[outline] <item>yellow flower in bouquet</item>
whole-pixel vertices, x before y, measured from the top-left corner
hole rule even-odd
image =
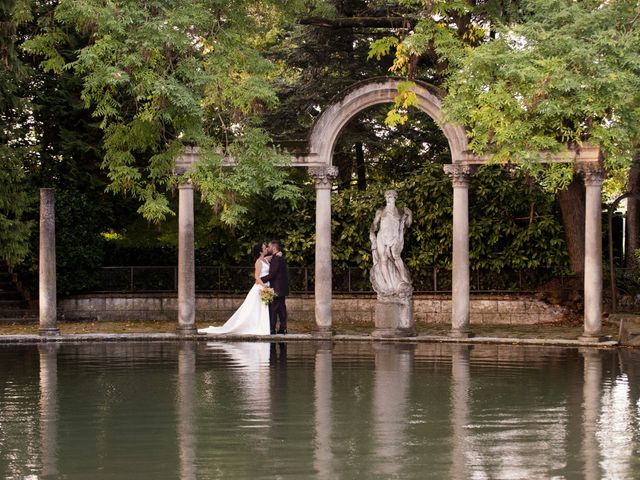
[[[277,296],[273,288],[267,287],[263,287],[260,293],[260,297],[263,303],[268,304],[272,303],[276,296]]]

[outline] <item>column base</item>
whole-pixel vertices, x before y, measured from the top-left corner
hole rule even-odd
[[[191,326],[178,326],[176,330],[176,334],[183,336],[192,335],[196,335],[197,333],[197,329],[195,325]]]
[[[456,338],[460,339],[469,338],[473,337],[475,335],[469,330],[461,330],[453,329],[449,332],[448,336],[452,338]]]
[[[597,343],[605,341],[606,339],[605,337],[598,334],[599,335],[582,334],[584,335],[579,336],[577,340],[582,343]]]
[[[408,328],[377,328],[372,332],[371,336],[375,338],[387,338],[410,337],[416,337],[416,330],[412,327]]]
[[[334,333],[331,327],[318,327],[317,331],[312,332],[312,336],[315,338],[326,339],[332,338]]]
[[[396,336],[395,332],[395,328],[377,328],[372,332],[371,336],[375,338],[392,338]]]
[[[60,332],[58,328],[56,327],[46,327],[44,328],[40,328],[39,331],[39,335],[42,336],[59,336]]]

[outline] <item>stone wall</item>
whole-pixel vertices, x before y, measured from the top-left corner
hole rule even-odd
[[[153,320],[177,321],[177,296],[170,294],[96,294],[72,296],[58,301],[59,312],[68,320],[85,320],[109,321],[126,320],[130,321]],[[527,296],[506,295],[502,296],[471,296],[470,324],[536,324],[562,321],[568,313],[563,307],[546,303]],[[200,324],[214,324],[224,322],[243,301],[244,295],[203,294],[196,297],[196,321]],[[333,298],[333,321],[356,323],[374,321],[375,295],[352,295],[336,294]],[[451,319],[451,298],[443,295],[415,295],[414,300],[414,319],[416,323],[449,323]],[[291,320],[314,322],[314,295],[296,295],[286,298]]]

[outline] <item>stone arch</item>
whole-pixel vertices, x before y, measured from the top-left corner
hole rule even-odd
[[[293,165],[309,167],[309,173],[315,179],[316,193],[315,303],[316,322],[321,334],[330,334],[332,322],[331,208],[331,185],[337,174],[337,168],[332,165],[333,150],[337,139],[344,126],[355,116],[366,108],[380,104],[393,102],[398,94],[398,87],[402,80],[389,78],[375,78],[354,84],[337,96],[323,112],[314,124],[309,134],[307,154],[294,160]],[[423,82],[416,82],[413,91],[417,96],[418,107],[433,119],[440,128],[447,139],[450,149],[453,167],[460,168],[468,168],[468,163],[482,163],[486,160],[468,152],[468,140],[466,132],[461,126],[443,121],[441,101],[435,88]],[[464,272],[464,262],[459,262],[460,255],[454,255],[455,271]],[[461,285],[465,285],[468,292],[468,271],[466,275],[453,275]],[[459,249],[464,250],[464,245],[459,242]],[[463,300],[462,304],[463,316],[465,304]],[[461,297],[466,291],[461,289]]]
[[[339,134],[348,121],[364,109],[378,104],[394,102],[401,79],[378,78],[356,83],[338,96],[322,113],[313,126],[308,137],[308,152],[294,159],[292,165],[307,167],[315,181],[316,195],[315,316],[320,335],[331,335],[332,322],[331,209],[331,185],[337,174],[337,168],[332,165],[333,150]],[[435,88],[423,82],[415,82],[414,91],[418,100],[418,107],[431,117],[442,130],[449,144],[453,164],[445,166],[445,171],[451,176],[453,185],[452,313],[452,326],[451,335],[455,337],[467,337],[471,334],[469,329],[470,307],[468,215],[469,183],[475,164],[484,164],[490,158],[469,153],[467,134],[461,126],[443,121],[441,101]],[[585,247],[585,308],[583,341],[597,341],[601,328],[602,281],[600,223],[600,202],[603,174],[599,148],[587,145],[545,158],[547,162],[573,162],[576,167],[585,172],[587,213],[585,221],[585,231],[588,238]]]
[[[398,93],[398,87],[402,80],[387,78],[376,78],[355,84],[335,98],[326,110],[324,110],[311,129],[308,139],[308,152],[302,164],[310,166],[330,166],[332,162],[333,148],[342,129],[355,115],[367,108],[379,104],[393,102]],[[418,100],[418,107],[433,119],[443,132],[448,141],[452,158],[452,163],[474,162],[475,157],[467,151],[468,147],[468,139],[465,131],[461,126],[443,121],[441,107],[441,101],[435,88],[423,82],[416,81],[413,90]]]

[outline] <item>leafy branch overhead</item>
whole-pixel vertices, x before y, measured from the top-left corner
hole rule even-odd
[[[498,161],[534,161],[538,159],[531,152],[561,150],[588,142],[601,146],[611,170],[628,165],[634,148],[640,139],[640,24],[637,2],[626,0],[574,2],[567,0],[522,0],[516,9],[508,3],[502,4],[497,14],[491,12],[495,2],[473,5],[463,2],[402,2],[420,11],[422,20],[400,37],[385,37],[372,43],[369,56],[378,58],[386,54],[394,54],[393,70],[410,78],[416,76],[443,85],[449,94],[443,102],[447,119],[466,125],[470,134],[472,149],[479,153],[492,153]],[[413,58],[438,58],[429,68],[420,70]],[[390,115],[391,122],[402,119],[402,115]]]
[[[222,2],[208,0],[180,3],[163,0],[150,3],[133,1],[105,2],[94,0],[61,0],[43,32],[24,43],[25,50],[43,57],[42,67],[57,72],[71,70],[83,79],[82,97],[104,129],[104,166],[108,171],[110,191],[131,195],[141,202],[140,212],[149,220],[158,221],[173,213],[166,195],[175,184],[173,162],[186,146],[198,145],[203,153],[209,172],[193,175],[204,193],[203,198],[213,204],[224,203],[224,220],[234,224],[243,207],[233,205],[237,199],[270,189],[282,198],[293,199],[297,195],[279,168],[283,160],[260,128],[260,114],[278,103],[270,82],[275,67],[259,53],[261,45],[284,16],[280,2]],[[62,54],[69,29],[85,36],[86,44],[78,49],[73,61],[66,61]],[[234,155],[238,168],[225,170],[214,159]]]

